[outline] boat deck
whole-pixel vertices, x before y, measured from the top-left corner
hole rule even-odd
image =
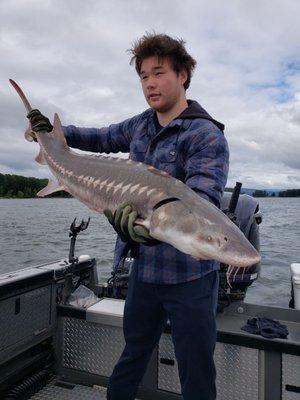
[[[41,390],[32,396],[29,400],[62,400],[60,399],[69,400],[106,400],[106,388],[99,386],[85,386],[78,384],[73,384],[69,382],[62,381],[57,378],[55,378],[50,382]]]

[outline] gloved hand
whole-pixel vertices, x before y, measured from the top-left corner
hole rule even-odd
[[[150,236],[149,231],[145,227],[138,225],[134,225],[134,222],[138,215],[137,212],[132,205],[128,204],[123,205],[118,207],[114,213],[109,209],[105,209],[103,212],[106,217],[117,233],[120,237],[123,242],[133,242],[140,243],[148,245],[154,245],[160,242]]]
[[[48,132],[52,131],[53,127],[48,118],[41,114],[41,112],[37,109],[33,109],[28,113],[27,117],[30,121],[32,130],[34,132],[46,131]],[[33,140],[36,141],[36,138],[33,132],[32,134]]]

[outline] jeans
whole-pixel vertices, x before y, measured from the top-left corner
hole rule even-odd
[[[137,270],[138,266],[134,266],[130,278],[127,296],[125,304],[123,325],[125,342],[125,347],[121,356],[113,371],[108,384],[107,400],[135,400],[138,386],[142,379],[153,350],[158,343],[167,321],[169,318],[171,325],[171,331],[179,372],[179,376],[184,400],[212,400],[216,398],[215,376],[216,376],[213,356],[216,340],[216,329],[215,316],[217,303],[218,285],[218,272],[214,271],[201,278],[188,282],[171,285],[159,285],[140,282],[137,277]]]

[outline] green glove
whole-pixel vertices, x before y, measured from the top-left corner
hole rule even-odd
[[[27,117],[30,121],[32,129],[35,132],[45,131],[49,132],[52,131],[53,127],[48,118],[41,114],[41,112],[37,109],[33,109],[28,113]]]
[[[134,222],[138,216],[137,212],[132,205],[128,204],[123,205],[118,207],[114,213],[109,209],[105,209],[103,212],[106,217],[117,233],[120,237],[123,242],[134,242],[141,243],[149,245],[153,245],[159,243],[159,242],[151,237],[148,230],[144,227],[139,225],[134,225]]]

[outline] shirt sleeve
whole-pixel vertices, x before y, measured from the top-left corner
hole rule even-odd
[[[91,128],[77,127],[73,125],[65,126],[63,128],[68,145],[73,148],[77,148],[81,150],[96,152],[114,153],[121,152],[129,152],[130,148],[130,144],[137,122],[138,124],[139,116],[135,116],[120,123],[109,125],[111,126],[100,128]]]
[[[185,172],[186,176],[185,183],[202,197],[211,202],[218,207],[220,207],[220,202],[227,180],[229,164],[229,151],[227,141],[223,133],[216,129],[214,130],[210,130],[194,136],[193,140],[190,142],[185,167]]]

